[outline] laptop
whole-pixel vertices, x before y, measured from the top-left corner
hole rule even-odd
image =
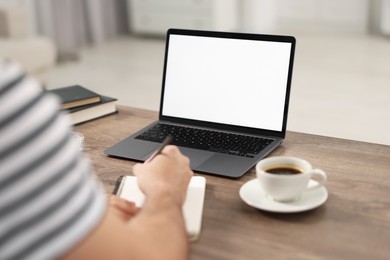
[[[139,161],[145,161],[160,145],[167,135],[172,135],[174,145],[178,146],[181,152],[190,158],[190,167],[197,172],[232,178],[239,178],[252,168],[257,162],[278,147],[285,138],[295,47],[295,38],[291,36],[271,35],[176,29],[169,29],[167,33],[160,107],[158,120],[105,150],[106,155]]]

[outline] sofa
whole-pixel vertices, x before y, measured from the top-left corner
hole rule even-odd
[[[57,57],[57,51],[54,43],[49,37],[34,35],[28,29],[28,15],[27,11],[23,6],[15,5],[11,5],[9,6],[0,6],[0,57],[3,57],[15,60],[21,64],[27,72],[33,75],[44,84],[47,78],[48,72],[56,63]]]

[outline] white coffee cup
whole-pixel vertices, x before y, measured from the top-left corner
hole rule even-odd
[[[308,161],[294,157],[282,156],[276,156],[261,160],[256,165],[256,172],[260,185],[266,196],[276,201],[287,202],[299,199],[303,192],[310,190],[321,188],[326,183],[327,179],[326,173],[322,170],[313,168],[311,164]],[[313,185],[308,186],[309,181],[313,178],[318,182]]]

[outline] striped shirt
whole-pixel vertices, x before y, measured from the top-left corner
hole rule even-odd
[[[17,64],[0,59],[0,259],[49,259],[58,258],[83,240],[102,219],[106,208],[106,198],[105,193],[95,174],[91,170],[89,163],[80,153],[77,143],[72,139],[68,121],[59,112],[57,98],[41,91],[38,83],[25,75]]]

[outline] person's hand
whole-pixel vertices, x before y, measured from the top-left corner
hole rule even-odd
[[[141,164],[136,164],[133,169],[133,173],[137,176],[139,186],[146,196],[152,196],[162,192],[171,196],[180,207],[183,204],[185,199],[188,184],[193,174],[193,173],[189,166],[189,160],[186,156],[182,155],[176,146],[168,145],[162,151],[159,155],[155,157],[152,161]]]
[[[136,215],[139,210],[136,206],[135,203],[121,198],[115,195],[110,194],[108,198],[108,204],[109,206],[122,220],[127,221]]]

